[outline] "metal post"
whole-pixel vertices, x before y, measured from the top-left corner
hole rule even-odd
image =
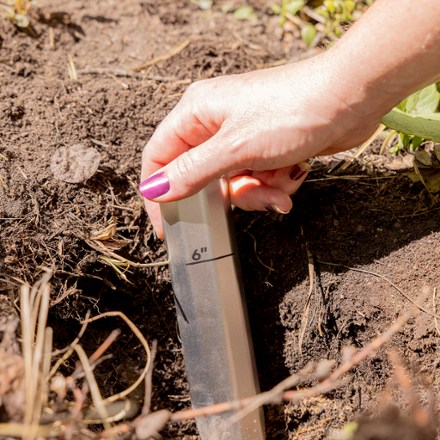
[[[229,199],[225,192],[226,185],[220,180],[212,183],[198,194],[184,200],[161,205],[173,287],[175,294],[179,328],[192,403],[195,408],[252,396],[259,392],[245,304],[239,279],[238,263],[227,214],[230,209]],[[225,428],[225,422],[231,414],[224,414],[199,418],[196,423],[202,440],[261,440],[265,439],[262,412],[257,410],[233,425]]]

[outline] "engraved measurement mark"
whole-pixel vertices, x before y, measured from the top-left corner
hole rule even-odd
[[[202,247],[200,248],[196,248],[193,253],[192,256],[192,260],[194,261],[198,261],[202,258],[202,254],[205,253],[207,253],[208,250],[207,247]]]
[[[186,263],[186,266],[189,266],[203,263],[212,262],[214,261],[223,259],[234,255],[234,253],[229,253],[231,254],[228,254],[213,258],[209,259],[195,261],[188,263]]]

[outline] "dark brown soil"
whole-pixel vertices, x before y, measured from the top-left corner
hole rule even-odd
[[[146,269],[132,267],[121,277],[90,244],[90,238],[116,220],[118,234],[111,240],[116,253],[140,264],[167,258],[163,244],[156,240],[136,189],[139,177],[141,150],[156,126],[177,101],[189,83],[197,79],[246,71],[303,56],[299,42],[288,33],[283,36],[276,17],[270,15],[269,1],[252,1],[258,16],[257,22],[240,21],[220,11],[221,2],[216,2],[214,10],[203,11],[190,1],[112,0],[61,2],[41,0],[31,16],[38,39],[20,32],[5,20],[0,21],[0,301],[2,313],[12,313],[19,284],[37,281],[46,267],[53,271],[50,323],[55,330],[55,344],[62,348],[75,337],[88,308],[97,313],[119,309],[135,322],[148,340],[158,339],[158,352],[154,374],[153,409],[179,410],[190,405],[177,330],[171,286],[166,268]],[[440,271],[440,208],[420,184],[414,183],[403,173],[390,172],[389,158],[375,159],[374,152],[342,175],[329,174],[333,162],[317,161],[309,178],[294,198],[294,210],[288,215],[234,212],[236,232],[262,390],[267,390],[309,362],[324,359],[341,360],[344,346],[362,347],[390,325],[402,313],[413,306],[403,294],[432,312]],[[414,439],[435,439],[432,429],[421,428],[403,405],[400,412],[380,408],[385,388],[402,404],[401,392],[390,384],[391,370],[386,352],[391,346],[401,354],[414,378],[429,377],[429,389],[437,396],[440,386],[438,348],[439,336],[433,317],[421,312],[386,347],[355,369],[350,380],[334,392],[296,404],[276,405],[266,408],[267,439],[323,439],[361,414],[383,412],[380,425],[362,419],[357,439],[404,439],[394,425],[407,426]],[[124,332],[113,348],[114,357],[100,366],[97,373],[107,395],[128,385],[145,365],[135,338]],[[68,183],[55,179],[50,164],[56,149],[80,144],[97,150],[102,158],[97,172],[84,183]],[[86,351],[91,353],[118,323],[94,324],[83,340]],[[194,423],[167,426],[163,438],[198,439]],[[135,72],[136,68],[161,55],[168,55],[189,38],[189,43],[176,54]],[[309,268],[314,267],[314,286],[309,297]],[[68,75],[68,63],[75,65],[77,80]],[[301,326],[309,298],[307,326]]]

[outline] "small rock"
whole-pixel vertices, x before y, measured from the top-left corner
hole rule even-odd
[[[56,150],[51,159],[50,167],[53,174],[57,179],[70,183],[81,183],[86,181],[95,174],[99,166],[101,159],[101,155],[94,147],[87,147],[82,144],[76,144],[68,147],[61,147]]]

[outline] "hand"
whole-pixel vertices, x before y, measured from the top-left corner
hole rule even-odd
[[[264,210],[289,211],[292,205],[289,195],[296,191],[305,178],[308,167],[303,161],[318,154],[329,154],[358,145],[373,133],[379,122],[379,117],[361,114],[351,103],[358,103],[355,90],[346,90],[345,82],[338,78],[329,51],[318,56],[295,64],[238,75],[225,76],[197,82],[190,86],[180,101],[159,126],[145,147],[143,155],[141,192],[146,199],[146,208],[158,236],[162,238],[163,234],[159,208],[156,202],[166,202],[186,197],[197,192],[214,179],[226,174],[231,175],[230,191],[233,204],[247,210]]]

